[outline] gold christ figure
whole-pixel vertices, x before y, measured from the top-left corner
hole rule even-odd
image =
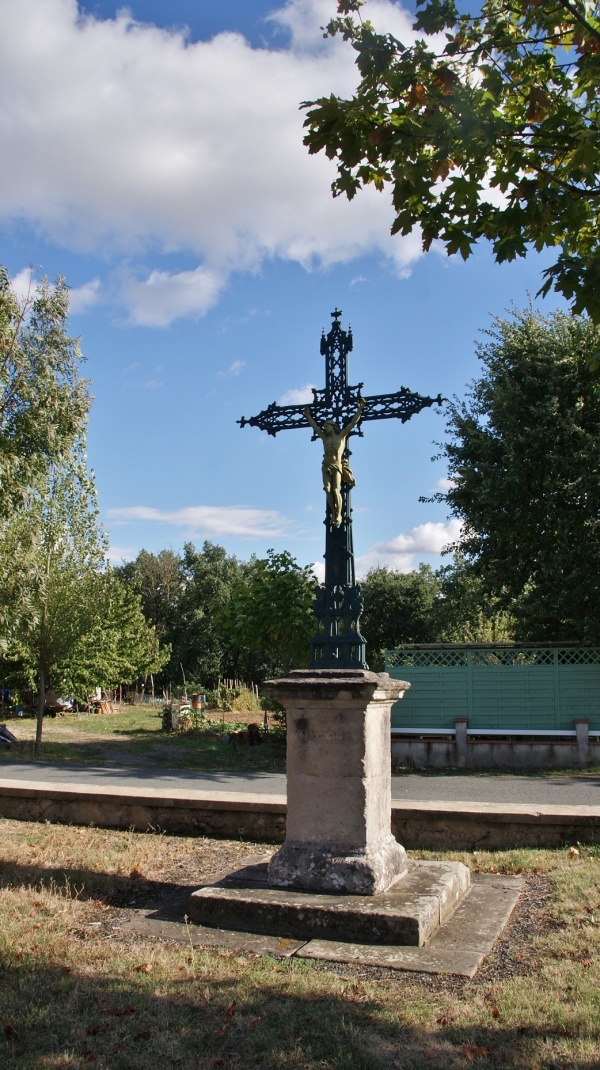
[[[341,490],[342,481],[350,487],[355,487],[355,480],[345,455],[347,438],[359,421],[365,404],[365,399],[359,397],[357,411],[342,430],[332,421],[326,421],[322,428],[315,421],[308,406],[303,410],[305,417],[317,436],[323,441],[324,455],[322,465],[323,484],[330,510],[333,525],[338,528],[342,521],[343,504]]]

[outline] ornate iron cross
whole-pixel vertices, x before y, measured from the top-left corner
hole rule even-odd
[[[366,643],[360,632],[360,616],[363,606],[360,590],[355,578],[350,488],[345,482],[341,485],[343,507],[341,524],[334,526],[329,505],[326,509],[325,583],[318,588],[314,604],[317,631],[312,643],[311,668],[366,668]],[[353,349],[352,332],[343,330],[339,321],[342,314],[337,308],[332,314],[333,322],[328,335],[322,334],[320,351],[325,357],[325,389],[313,389],[313,400],[310,408],[313,418],[322,428],[328,420],[343,429],[356,413],[363,383],[351,387],[348,383],[348,355]],[[376,395],[365,398],[360,421],[349,434],[363,436],[361,425],[364,421],[398,418],[404,423],[424,408],[442,402],[441,394],[434,398],[421,396],[403,387],[395,393]],[[274,402],[256,416],[238,421],[241,427],[248,425],[257,427],[273,436],[282,430],[311,427],[304,412],[305,405],[281,406]],[[349,459],[350,451],[346,446],[345,457]]]

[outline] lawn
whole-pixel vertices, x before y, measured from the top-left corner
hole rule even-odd
[[[202,949],[134,935],[122,926],[136,909],[157,905],[204,882],[225,866],[240,864],[256,852],[256,845],[0,820],[0,953],[2,964],[0,1063],[5,1070],[59,1070],[94,1065],[100,1070],[154,1070],[155,1066],[192,1070],[252,1068],[291,1070],[449,1070],[472,1065],[523,1070],[596,1070],[600,1064],[600,890],[600,853],[597,849],[432,855],[463,860],[474,870],[524,873],[527,888],[496,948],[472,981]]]
[[[162,707],[138,706],[123,706],[120,711],[112,714],[69,714],[44,720],[41,760],[102,764],[151,765],[160,768],[231,772],[285,772],[285,739],[283,733],[271,724],[271,731],[262,736],[262,745],[253,747],[223,742],[223,734],[254,719],[262,725],[263,712],[207,711],[207,727],[187,733],[166,733],[162,731]],[[9,720],[7,725],[19,741],[18,745],[3,753],[0,760],[34,760],[35,721],[31,718]]]

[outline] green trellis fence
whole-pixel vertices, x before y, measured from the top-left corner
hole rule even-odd
[[[439,644],[435,645],[409,645],[386,653],[385,669],[392,677],[409,681],[412,687],[392,709],[392,729],[453,729],[456,718],[468,718],[469,730],[549,732],[572,730],[576,719],[588,719],[590,731],[600,731],[600,648],[562,645]]]

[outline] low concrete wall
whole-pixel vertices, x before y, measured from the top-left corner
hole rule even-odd
[[[142,830],[156,829],[179,835],[240,839],[259,842],[283,842],[285,837],[286,801],[284,796],[219,792],[198,792],[180,789],[165,789],[106,787],[100,789],[83,785],[0,780],[0,816],[26,820]]]
[[[392,801],[392,829],[397,839],[408,849],[452,850],[509,849],[520,847],[559,847],[578,843],[600,843],[600,807],[452,802],[403,801]]]
[[[461,747],[459,739],[414,738],[392,738],[392,762],[398,765],[437,769],[459,768],[472,769],[513,769],[521,772],[528,769],[553,769],[586,768],[591,765],[600,765],[600,743],[590,741],[583,755],[581,746],[575,739],[567,741],[507,741],[488,739],[467,739]]]
[[[281,795],[268,795],[109,787],[102,788],[27,781],[0,780],[0,817],[137,830],[162,830],[174,834],[239,839],[258,842],[281,843],[285,839],[286,798]],[[514,847],[554,847],[579,842],[600,843],[600,807],[544,806],[403,800],[392,802],[392,829],[397,839],[408,849],[508,849]]]

